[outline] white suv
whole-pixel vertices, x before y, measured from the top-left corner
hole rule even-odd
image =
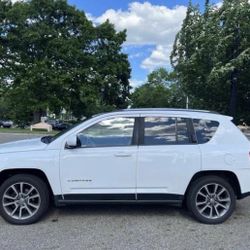
[[[4,144],[0,145],[0,211],[4,219],[13,224],[29,224],[38,220],[46,211],[52,199],[56,205],[95,203],[103,202],[160,203],[185,204],[194,217],[204,223],[214,224],[223,222],[231,215],[235,207],[236,199],[241,199],[250,194],[250,142],[232,122],[230,117],[204,111],[173,109],[129,109],[120,111],[98,115],[84,122],[65,132],[52,137],[47,137]]]

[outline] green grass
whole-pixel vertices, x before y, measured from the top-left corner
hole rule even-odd
[[[58,131],[47,132],[46,130],[41,130],[35,129],[37,130],[30,131],[30,129],[13,128],[0,128],[0,133],[16,133],[33,134],[43,134],[54,135],[58,133]]]

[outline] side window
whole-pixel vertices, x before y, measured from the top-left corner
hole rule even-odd
[[[190,142],[190,140],[188,128],[188,119],[186,118],[177,118],[177,138],[178,144],[189,144]]]
[[[144,145],[160,145],[183,144],[188,144],[190,143],[187,125],[187,119],[183,118],[163,117],[145,117],[144,120]]]
[[[193,119],[193,123],[196,134],[197,139],[199,144],[205,143],[211,140],[217,130],[218,126],[219,126],[219,122],[210,120],[198,119]]]
[[[84,130],[78,134],[78,138],[80,142],[82,147],[97,147],[120,146],[128,146],[132,144],[133,132],[134,128],[135,118],[127,118],[121,117],[123,118],[113,118],[101,121]]]

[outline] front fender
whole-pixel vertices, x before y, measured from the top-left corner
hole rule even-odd
[[[62,193],[61,190],[59,170],[59,151],[55,150],[42,150],[40,151],[33,151],[21,152],[9,153],[1,154],[0,163],[0,170],[1,172],[10,170],[14,170],[20,173],[25,169],[25,171],[31,170],[38,170],[44,173],[47,178],[52,190],[54,195],[58,195]]]

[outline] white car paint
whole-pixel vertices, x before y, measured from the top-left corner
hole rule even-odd
[[[50,184],[54,195],[79,194],[128,194],[155,193],[184,195],[190,181],[197,172],[208,170],[221,170],[233,172],[237,176],[242,193],[250,192],[250,143],[234,125],[230,122],[231,118],[214,113],[177,110],[139,110],[128,110],[103,114],[86,121],[67,132],[49,144],[42,143],[40,139],[27,140],[0,145],[0,171],[12,169],[38,169],[44,172]],[[98,122],[113,117],[142,117],[144,116],[157,116],[182,117],[198,119],[207,119],[217,121],[221,124],[213,138],[208,142],[204,144],[180,145],[154,146],[140,146],[89,148],[81,148],[69,149],[65,148],[67,140],[81,131]]]
[[[12,142],[1,144],[0,145],[0,154],[9,153],[21,152],[32,151],[39,151],[44,149],[48,146],[47,145],[41,142],[41,138],[38,138],[34,139],[22,140],[20,141]]]

